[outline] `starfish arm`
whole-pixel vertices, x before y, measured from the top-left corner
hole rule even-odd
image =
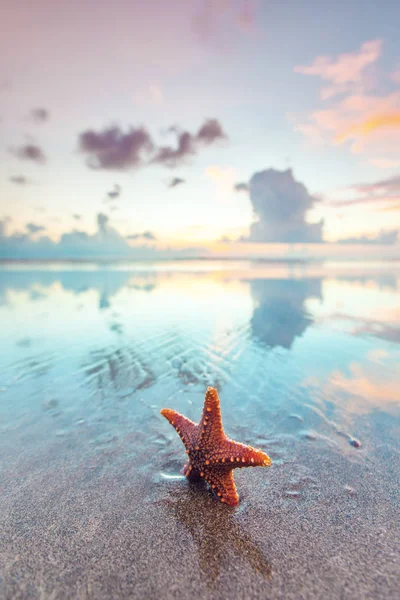
[[[271,460],[267,454],[260,450],[234,441],[226,438],[214,457],[214,462],[231,464],[232,468],[255,466],[271,466]]]
[[[220,402],[216,388],[208,387],[206,392],[203,412],[199,424],[199,432],[204,445],[217,447],[225,437],[222,423],[222,419],[220,407]]]
[[[218,472],[214,470],[205,472],[204,478],[211,487],[221,502],[228,504],[226,505],[234,506],[239,503],[239,499],[233,477],[232,469],[228,469]]]
[[[179,413],[171,409],[164,408],[160,412],[169,422],[176,430],[180,437],[181,437],[182,441],[187,448],[191,447],[196,443],[198,427],[195,423]]]

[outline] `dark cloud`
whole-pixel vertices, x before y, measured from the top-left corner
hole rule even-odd
[[[158,149],[156,155],[153,157],[152,162],[164,164],[169,167],[175,167],[183,162],[189,155],[194,155],[196,151],[193,136],[188,132],[183,132],[178,135],[177,144],[176,148],[169,146],[163,146]]]
[[[185,183],[185,180],[179,177],[175,177],[171,179],[168,185],[169,188],[173,188],[181,184]]]
[[[32,144],[27,144],[14,150],[15,155],[19,158],[26,160],[30,160],[39,163],[43,163],[47,160],[43,152],[39,146]]]
[[[202,145],[209,145],[218,140],[228,139],[220,124],[216,119],[207,119],[199,129],[196,135],[194,135],[187,131],[180,131],[174,126],[171,130],[177,134],[177,143],[176,147],[168,146],[163,146],[159,147],[151,162],[160,163],[172,168],[184,163],[187,158],[197,153]]]
[[[337,243],[344,244],[365,244],[388,245],[395,244],[400,238],[399,234],[400,230],[398,229],[395,229],[387,231],[382,231],[374,236],[370,236],[364,235],[360,237],[356,237],[344,238],[337,241]]]
[[[98,133],[92,130],[88,130],[82,133],[79,138],[79,146],[81,151],[88,155],[88,164],[91,168],[106,169],[118,169],[122,170],[152,164],[163,164],[168,167],[172,168],[184,163],[187,158],[198,153],[201,147],[212,144],[227,137],[220,124],[216,119],[207,119],[195,134],[181,130],[176,126],[170,127],[168,132],[176,136],[176,145],[157,146],[146,129],[142,127],[136,129],[131,127],[126,134],[122,132],[119,127],[115,126]]]
[[[131,234],[127,236],[126,235],[126,239],[131,240],[143,239],[152,240],[156,240],[156,236],[150,231],[144,231],[146,232]]]
[[[307,211],[312,208],[316,200],[308,191],[304,185],[294,179],[291,169],[280,171],[273,169],[269,169],[253,175],[249,183],[250,199],[256,220],[251,226],[250,235],[241,241],[260,242],[293,243],[302,242],[322,242],[322,222],[315,224],[311,224],[306,221]]]
[[[73,214],[73,218],[76,220],[80,220],[81,219],[81,215],[77,214]]]
[[[240,191],[249,192],[249,184],[245,182],[241,182],[234,185],[234,190],[240,192]]]
[[[25,176],[20,175],[18,176],[11,176],[9,179],[9,181],[15,184],[20,185],[26,185],[30,182],[29,181]]]
[[[92,130],[87,130],[80,135],[79,140],[79,144],[80,150],[88,155],[88,166],[92,168],[105,169],[126,169],[139,166],[154,148],[153,143],[149,134],[145,128],[131,128],[125,133],[117,126],[106,129],[101,132],[96,132]]]
[[[47,109],[43,108],[35,108],[33,109],[32,109],[30,114],[32,119],[36,122],[41,123],[47,121],[49,118],[49,112]]]
[[[107,191],[107,196],[108,200],[113,200],[117,199],[121,195],[122,189],[118,184],[114,184],[114,188],[108,192]]]
[[[43,231],[47,228],[46,227],[42,225],[38,225],[33,223],[30,223],[26,224],[26,229],[31,233],[36,233],[42,231]]]
[[[226,139],[227,137],[223,130],[221,125],[218,120],[214,119],[208,119],[200,128],[196,136],[196,140],[203,143],[210,144],[220,139]]]

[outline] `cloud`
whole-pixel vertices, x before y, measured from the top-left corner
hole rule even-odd
[[[313,145],[330,144],[343,144],[350,141],[350,149],[352,153],[374,154],[372,159],[377,167],[380,160],[384,169],[386,161],[398,160],[398,139],[400,124],[400,91],[393,86],[393,74],[381,73],[377,76],[371,69],[377,70],[376,62],[382,53],[382,41],[373,40],[363,44],[358,52],[339,55],[336,59],[327,57],[317,57],[310,66],[297,66],[294,70],[299,73],[319,77],[323,82],[320,92],[321,105],[304,117],[294,116],[295,129],[305,136]]]
[[[88,155],[88,166],[95,169],[123,169],[136,167],[143,162],[143,155],[147,155],[153,150],[153,143],[149,134],[146,129],[142,127],[136,128],[131,127],[125,134],[117,125],[104,130],[100,132],[96,132],[92,130],[87,130],[80,134],[79,139],[79,144],[80,150]]]
[[[219,139],[225,139],[227,136],[223,130],[221,125],[218,120],[214,119],[208,119],[200,128],[198,132],[196,137],[196,141],[205,143],[210,144],[214,142]]]
[[[117,126],[111,127],[100,132],[87,130],[79,135],[79,149],[88,156],[88,166],[95,169],[108,169],[123,170],[156,163],[164,165],[171,168],[183,163],[189,156],[197,154],[201,147],[212,144],[227,137],[217,119],[207,119],[196,134],[181,130],[176,127],[170,127],[168,131],[176,135],[177,139],[177,146],[156,146],[149,133],[144,127],[136,128],[130,127],[126,134]]]
[[[400,194],[400,175],[397,175],[390,178],[380,180],[376,182],[365,184],[356,184],[350,187],[356,191],[370,194],[371,193],[380,195],[384,194],[385,195],[389,193]]]
[[[319,56],[315,58],[311,65],[305,66],[295,66],[293,71],[306,75],[319,77],[328,82],[328,86],[321,89],[321,98],[325,100],[339,94],[342,94],[351,89],[354,84],[364,84],[365,71],[367,67],[372,65],[377,61],[381,54],[382,48],[382,40],[372,40],[362,44],[358,52],[340,54],[336,60],[326,56]]]
[[[322,222],[313,224],[306,222],[307,212],[314,206],[316,199],[311,196],[304,185],[295,180],[291,170],[281,171],[269,169],[254,174],[249,183],[250,198],[253,208],[254,214],[257,219],[251,226],[250,235],[242,240],[252,242],[273,242],[286,243],[309,242],[322,242]]]
[[[169,167],[174,167],[184,163],[189,156],[197,154],[202,145],[210,145],[219,140],[226,139],[227,136],[217,119],[207,119],[195,135],[187,131],[181,131],[177,128],[170,128],[170,132],[175,132],[177,136],[177,147],[167,146],[159,147],[151,162],[164,164]]]
[[[73,218],[76,220],[80,220],[81,219],[81,215],[79,214],[73,214]]]
[[[188,132],[183,132],[178,135],[177,146],[174,148],[170,146],[163,146],[158,149],[156,154],[151,161],[157,163],[162,163],[169,167],[174,167],[182,164],[187,157],[195,154],[195,150],[192,135]]]
[[[173,188],[186,182],[185,181],[185,180],[179,177],[175,177],[171,179],[168,185],[169,188]]]
[[[29,181],[25,176],[20,175],[18,176],[11,176],[9,179],[9,181],[15,184],[20,185],[26,185],[30,182]]]
[[[399,113],[376,115],[368,118],[359,124],[351,126],[349,129],[336,136],[336,143],[340,144],[349,139],[357,139],[358,136],[365,136],[379,129],[385,128],[394,129],[400,129],[400,112]]]
[[[30,160],[39,163],[43,163],[47,160],[43,152],[39,146],[32,144],[26,144],[14,150],[14,154],[19,158],[25,160]]]
[[[377,234],[373,236],[369,236],[365,235],[358,237],[353,237],[341,239],[337,240],[336,243],[343,244],[365,244],[388,245],[394,244],[398,241],[400,229],[394,229],[389,231],[382,231]]]
[[[241,183],[236,183],[234,186],[234,190],[240,192],[240,191],[249,192],[249,184],[245,182],[239,182]]]
[[[38,123],[40,123],[44,122],[48,120],[50,115],[48,110],[44,108],[34,108],[33,110],[32,108],[30,115],[32,119],[33,120]]]
[[[109,217],[103,213],[98,213],[97,218],[97,222],[100,235],[106,233],[107,227],[107,225],[109,221]]]
[[[330,203],[331,206],[344,207],[368,203],[383,203],[392,202],[395,200],[400,200],[400,175],[397,175],[390,178],[379,180],[375,182],[364,184],[357,184],[350,186],[346,189],[353,197],[355,193],[357,196],[346,200],[338,200]]]
[[[31,233],[36,233],[42,231],[43,231],[47,228],[46,227],[42,225],[38,225],[33,223],[30,223],[26,224],[26,229]]]
[[[107,193],[107,199],[111,201],[116,199],[120,197],[122,190],[121,186],[117,184],[114,184],[114,188],[108,192]]]
[[[100,212],[97,216],[97,230],[93,235],[83,231],[73,230],[63,234],[58,241],[54,241],[47,236],[42,236],[33,240],[30,233],[15,233],[11,235],[7,234],[7,219],[0,220],[0,257],[16,259],[51,259],[84,258],[154,258],[166,256],[171,257],[175,253],[144,244],[131,246],[125,238],[116,230],[110,226],[109,217]],[[144,232],[140,236],[144,241],[154,240],[152,232]],[[28,229],[38,231],[44,227],[40,225],[29,224]],[[194,250],[187,249],[187,256],[193,254]],[[178,250],[175,254],[180,255]]]
[[[157,239],[155,235],[150,231],[144,231],[146,232],[131,234],[127,236],[126,235],[126,239],[131,240],[144,239],[151,240],[155,240]]]

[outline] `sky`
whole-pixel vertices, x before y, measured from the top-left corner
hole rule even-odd
[[[2,6],[2,34],[0,38],[0,256],[9,258],[94,256],[102,254],[140,256],[144,250],[151,258],[177,251],[195,256],[201,248],[212,254],[249,255],[257,248],[284,247],[283,254],[297,243],[305,250],[335,243],[338,254],[360,244],[371,252],[400,256],[400,21],[400,4],[395,0],[376,3],[354,0],[332,2],[300,0],[149,0],[145,3],[133,0],[56,2],[48,0],[5,2]]]

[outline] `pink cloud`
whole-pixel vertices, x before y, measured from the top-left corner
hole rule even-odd
[[[309,113],[304,120],[299,119],[294,128],[301,133],[313,144],[341,144],[348,143],[352,153],[374,154],[374,166],[383,166],[389,161],[397,162],[400,157],[400,151],[398,141],[398,132],[400,125],[400,91],[391,89],[386,94],[375,88],[377,83],[370,76],[370,69],[381,55],[382,41],[373,40],[363,44],[358,52],[339,55],[336,59],[324,56],[317,57],[311,65],[294,67],[296,72],[311,76],[316,76],[329,83],[328,87],[324,86],[320,89],[321,107]],[[390,78],[395,79],[393,73]]]
[[[337,200],[330,203],[331,206],[344,207],[369,203],[386,203],[396,201],[400,201],[400,175],[395,176],[390,178],[379,180],[375,182],[364,184],[356,184],[344,189],[353,197],[342,200]]]
[[[365,76],[365,71],[367,67],[375,63],[380,56],[382,47],[382,40],[373,40],[364,43],[358,52],[340,54],[336,60],[326,56],[320,56],[316,57],[311,65],[307,66],[296,66],[293,71],[306,75],[317,76],[330,83],[328,87],[321,88],[321,98],[326,99],[347,91],[349,84],[353,84],[362,83]]]

